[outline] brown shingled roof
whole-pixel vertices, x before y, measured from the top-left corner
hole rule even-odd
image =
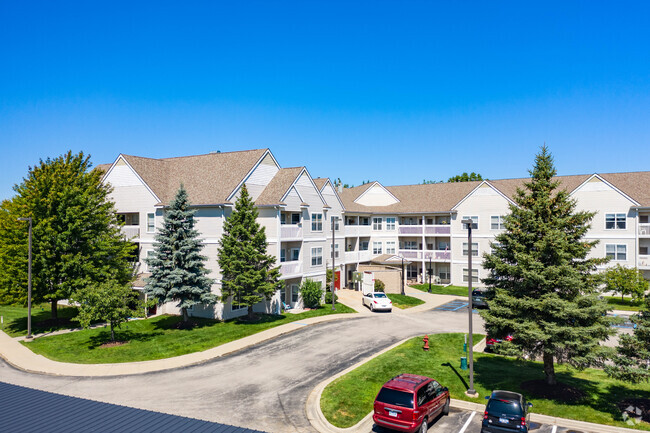
[[[489,180],[488,182],[491,184],[506,196],[512,199],[515,197],[517,188],[524,188],[524,183],[530,180],[530,178],[519,178],[517,179],[513,179]],[[570,192],[574,190],[590,177],[590,175],[571,175],[567,176],[555,176],[553,180],[559,180],[561,183],[560,188]]]
[[[313,180],[319,191],[321,191],[324,186],[329,179],[327,178],[314,178]]]
[[[280,169],[255,201],[255,205],[276,205],[283,204],[281,201],[283,197],[295,181],[304,168],[305,167],[293,167]]]
[[[130,164],[164,204],[170,203],[182,182],[188,192],[191,203],[195,205],[222,204],[262,157],[268,149],[255,149],[257,150],[217,153],[171,158],[155,159],[124,155],[125,160]]]

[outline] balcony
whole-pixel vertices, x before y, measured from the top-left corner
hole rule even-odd
[[[138,226],[121,226],[121,231],[124,237],[127,239],[139,238],[140,236],[140,227]]]
[[[427,225],[429,226],[425,226],[425,234],[430,235],[449,235],[451,232],[451,227],[448,225]]]
[[[371,255],[369,250],[365,250],[363,251],[349,251],[345,252],[345,263],[349,263],[366,262],[370,261]]]
[[[638,263],[637,267],[640,269],[646,270],[650,269],[650,255],[639,255],[638,258]]]
[[[371,232],[371,225],[344,225],[345,229],[344,232],[346,237],[370,236]]]
[[[445,250],[434,250],[432,251],[426,251],[424,254],[424,259],[429,260],[430,257],[432,261],[450,261],[451,259],[451,251]]]
[[[650,224],[643,223],[645,224],[639,224],[639,229],[638,227],[639,232],[639,236],[650,236]]]
[[[301,225],[293,224],[286,224],[282,225],[281,224],[280,235],[281,240],[292,239],[302,239],[303,236],[302,227]]]
[[[421,260],[422,258],[422,251],[420,250],[399,250],[399,256],[403,257],[406,259],[417,260]]]
[[[282,262],[280,265],[280,272],[283,278],[287,278],[293,276],[297,276],[301,275],[302,271],[302,261],[291,261],[289,262]]]
[[[423,226],[419,225],[405,225],[403,226],[399,226],[398,229],[398,234],[401,235],[422,235],[423,233]]]

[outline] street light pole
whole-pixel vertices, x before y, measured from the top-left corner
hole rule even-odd
[[[473,220],[470,218],[461,220],[461,223],[466,224],[468,232],[468,298],[469,302],[468,306],[469,324],[469,343],[468,347],[469,357],[469,388],[466,392],[466,395],[473,397],[479,396],[478,395],[474,388],[474,377],[473,354],[473,328],[472,317],[473,313],[472,292],[472,228]]]
[[[28,236],[28,309],[27,334],[26,339],[32,339],[31,324],[32,285],[32,220],[31,216],[26,218],[18,218],[19,221],[26,221],[29,223]]]
[[[401,257],[402,264],[401,265],[401,295],[405,295],[404,281],[405,277],[404,270],[404,257]]]
[[[332,216],[331,220],[332,226],[332,279],[331,283],[332,305],[332,310],[335,310],[335,284],[336,280],[335,261],[335,225],[338,220],[338,216]]]
[[[432,293],[431,281],[432,279],[432,259],[430,254],[429,261],[429,268],[428,272],[429,278],[429,293]]]

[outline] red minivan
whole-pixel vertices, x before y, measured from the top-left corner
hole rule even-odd
[[[417,431],[423,433],[427,431],[430,422],[440,414],[448,415],[449,411],[450,399],[448,388],[442,386],[436,381],[428,377],[410,374],[401,374],[391,379],[383,385],[375,400],[373,419],[376,425],[404,432],[413,433]]]

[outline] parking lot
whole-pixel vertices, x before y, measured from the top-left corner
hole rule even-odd
[[[481,428],[482,413],[474,411],[465,411],[452,408],[448,416],[440,416],[429,428],[428,433],[479,433]],[[544,425],[531,422],[530,429],[531,433],[590,433],[590,432],[564,428],[558,426]],[[390,431],[374,426],[372,432],[379,433],[387,433]]]

